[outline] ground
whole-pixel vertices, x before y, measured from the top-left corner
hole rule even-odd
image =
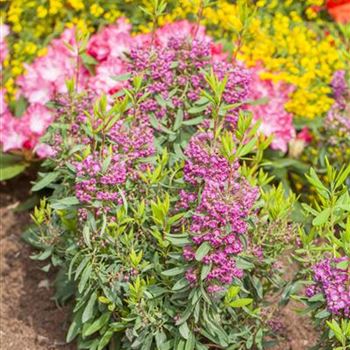
[[[0,218],[1,222],[0,231],[0,350],[72,350],[77,347],[65,344],[65,335],[69,325],[70,309],[69,305],[63,308],[57,306],[52,299],[53,291],[51,286],[53,277],[39,269],[44,265],[30,259],[33,250],[21,239],[21,234],[30,221],[29,214],[25,212],[17,213],[12,210],[29,196],[30,178],[26,177],[21,177],[14,181],[0,183]],[[312,328],[308,319],[297,316],[293,310],[297,305],[291,304],[281,313],[281,319],[286,328],[285,333],[286,341],[280,344],[276,350],[306,350],[315,343],[316,335]]]

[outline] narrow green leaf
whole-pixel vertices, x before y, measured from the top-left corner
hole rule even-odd
[[[26,169],[27,165],[28,164],[23,163],[19,163],[17,164],[11,164],[3,166],[0,169],[0,181],[2,181],[10,179],[18,175],[24,171]]]
[[[88,336],[96,332],[102,328],[109,321],[111,314],[110,312],[107,312],[103,314],[88,327],[84,334],[84,336]]]
[[[312,223],[313,223],[314,226],[320,226],[326,223],[331,213],[331,208],[327,208],[322,211],[314,218]]]
[[[243,307],[248,305],[252,303],[253,299],[249,298],[240,298],[242,299],[237,299],[231,302],[230,301],[230,306],[233,307],[237,308],[239,307]]]
[[[97,300],[97,296],[96,292],[93,292],[90,297],[88,302],[83,312],[82,317],[82,322],[84,323],[88,321],[93,317],[93,313],[96,300]]]
[[[207,255],[211,248],[210,244],[207,242],[203,242],[197,250],[195,255],[195,259],[198,261],[200,261]]]

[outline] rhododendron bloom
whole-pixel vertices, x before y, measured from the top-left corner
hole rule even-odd
[[[0,139],[4,153],[10,150],[33,149],[38,143],[40,138],[45,132],[47,128],[51,123],[53,119],[49,110],[45,107],[39,104],[34,104],[29,107],[21,118],[17,118],[11,115],[8,111],[0,116],[1,125],[0,129],[2,137]]]
[[[7,25],[1,24],[0,25],[0,62],[1,66],[0,70],[2,70],[2,63],[5,59],[8,53],[8,47],[5,38],[9,33],[9,28]]]
[[[121,81],[116,81],[115,77],[121,75],[127,71],[127,67],[126,62],[118,58],[109,58],[96,67],[96,75],[90,78],[88,84],[89,88],[97,94],[105,93],[111,95],[115,93],[125,86],[125,82]]]
[[[117,21],[116,25],[111,25],[104,28],[98,33],[92,36],[88,44],[87,51],[90,55],[100,62],[107,60],[109,58],[120,58],[124,52],[129,50],[134,40],[130,33],[131,25],[126,22],[125,19],[122,18]]]
[[[73,49],[76,48],[74,29],[67,29],[62,34],[60,38],[54,40],[48,48],[48,52],[45,56],[37,58],[32,64],[25,65],[26,73],[18,78],[17,82],[21,89],[22,94],[32,103],[39,103],[43,104],[49,101],[58,93],[63,93],[67,91],[66,84],[67,80],[77,76],[77,56]],[[87,80],[88,72],[80,63],[78,76],[79,82],[78,87],[85,87]],[[65,43],[70,44],[74,51],[72,51],[66,47]]]
[[[288,143],[295,135],[295,130],[293,126],[293,116],[285,110],[284,106],[293,90],[293,87],[281,82],[276,83],[271,80],[262,80],[259,75],[260,70],[256,68],[253,69],[252,81],[249,93],[249,99],[256,100],[267,98],[267,102],[248,107],[253,112],[254,120],[261,120],[261,125],[260,130],[264,135],[268,136],[273,134],[273,139],[271,144],[271,148],[285,152],[287,151]]]
[[[1,137],[0,141],[2,146],[2,150],[5,152],[18,149],[19,150],[23,148],[27,140],[26,131],[24,124],[22,124],[18,118],[14,118],[8,111],[0,116],[0,131]]]
[[[0,116],[5,113],[6,113],[8,109],[5,99],[5,91],[4,89],[0,87]]]

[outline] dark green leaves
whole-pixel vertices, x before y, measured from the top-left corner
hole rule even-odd
[[[21,157],[13,155],[5,154],[1,152],[0,153],[0,181],[2,181],[10,179],[18,175],[24,171],[27,167],[29,164],[26,163]]]
[[[32,187],[32,191],[38,191],[46,187],[53,182],[58,178],[59,174],[58,172],[49,172],[51,173],[44,174],[40,181],[36,182],[36,184]]]

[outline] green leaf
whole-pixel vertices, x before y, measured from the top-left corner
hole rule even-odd
[[[22,161],[23,161],[23,157],[18,155],[4,153],[0,151],[0,168],[2,168],[8,165],[18,163]]]
[[[82,323],[81,322],[81,316],[82,312],[81,311],[77,313],[76,313],[67,333],[66,340],[67,343],[71,342],[80,332]]]
[[[188,339],[191,332],[190,331],[188,327],[187,322],[184,322],[179,328],[179,332],[182,337],[187,340]]]
[[[175,120],[174,127],[173,126],[174,131],[178,130],[181,126],[183,121],[183,110],[179,109],[177,112]]]
[[[316,302],[323,301],[321,302],[325,301],[325,299],[322,293],[319,293],[315,295],[308,299],[309,302]]]
[[[250,153],[253,149],[257,141],[257,138],[254,137],[247,143],[242,147],[238,149],[237,154],[238,157],[242,157]]]
[[[344,260],[346,261],[342,261],[336,264],[336,267],[339,269],[346,270],[348,267],[350,263],[350,261]]]
[[[113,76],[112,79],[116,81],[126,81],[131,78],[131,73],[124,73],[126,74],[116,75],[118,76]]]
[[[24,96],[20,96],[20,98],[15,101],[14,108],[14,113],[16,117],[21,117],[26,109],[27,109],[28,103]]]
[[[33,192],[38,191],[46,187],[54,181],[56,180],[59,174],[58,172],[53,172],[45,174],[45,176],[32,187],[32,190]]]
[[[207,242],[203,242],[197,250],[195,255],[195,259],[198,261],[200,261],[207,255],[211,248],[210,244]]]
[[[82,293],[85,287],[88,280],[91,276],[90,277],[92,270],[92,265],[88,264],[86,268],[85,268],[80,281],[78,285],[78,289],[79,293]]]
[[[195,336],[191,333],[190,333],[188,338],[186,342],[185,349],[186,350],[193,350],[195,348],[196,342]]]
[[[208,275],[211,270],[212,267],[210,263],[209,265],[203,265],[201,271],[201,281],[203,281]]]
[[[94,306],[97,299],[97,295],[94,291],[91,295],[87,304],[82,315],[82,322],[84,323],[90,320],[93,316]]]
[[[113,335],[113,330],[108,330],[103,336],[99,343],[98,350],[103,350],[108,344]]]
[[[107,312],[103,314],[88,327],[84,334],[84,336],[88,336],[96,332],[102,328],[109,321],[111,314],[110,312]]]
[[[98,61],[97,61],[91,56],[84,52],[79,56],[83,59],[82,60],[85,65],[97,65],[98,63]]]
[[[77,205],[80,203],[78,199],[74,196],[70,196],[72,197],[68,197],[58,200],[51,204],[51,207],[54,209],[66,209],[72,206]]]
[[[241,288],[238,286],[232,286],[228,289],[227,294],[228,298],[231,299],[235,298],[238,294]]]
[[[198,117],[184,121],[183,122],[182,124],[188,126],[197,125],[201,123],[204,119],[204,117]]]
[[[186,235],[179,235],[175,234],[173,235],[169,234],[165,236],[166,240],[168,240],[172,245],[177,246],[184,246],[190,244],[191,242],[191,241],[186,233]]]
[[[178,275],[184,272],[187,269],[184,267],[177,267],[170,269],[162,272],[162,275],[167,276],[173,276]]]
[[[237,299],[231,302],[230,301],[230,306],[233,307],[237,308],[239,307],[243,307],[248,305],[252,303],[253,299],[249,298],[240,298],[242,299]]]
[[[177,291],[182,289],[188,286],[189,284],[189,283],[186,278],[182,278],[176,282],[172,289],[173,291]]]
[[[83,259],[82,259],[77,268],[75,273],[75,277],[74,280],[78,280],[77,279],[89,261],[91,259],[87,256]],[[72,264],[79,255],[77,254],[72,260],[70,267],[70,271],[72,268]],[[70,273],[69,274],[70,276]]]
[[[11,164],[3,166],[1,166],[0,171],[0,181],[2,181],[10,179],[18,175],[24,171],[26,169],[27,165],[28,164],[22,163],[18,163],[20,164]]]
[[[311,184],[315,186],[319,193],[325,198],[329,198],[329,194],[328,190],[323,184],[320,180],[318,176],[313,168],[311,168],[310,171],[310,175],[305,175],[307,179]]]
[[[322,211],[314,218],[312,222],[314,226],[320,226],[326,223],[331,213],[331,208],[327,208]]]
[[[321,319],[323,318],[327,318],[331,315],[329,311],[325,309],[326,310],[321,310],[320,312],[316,313],[315,318]]]

